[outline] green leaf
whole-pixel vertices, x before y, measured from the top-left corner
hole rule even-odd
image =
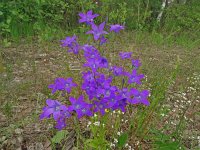
[[[55,136],[50,140],[54,143],[59,143],[65,138],[68,133],[68,131],[64,130],[60,130],[62,131],[59,131],[55,134],[57,135],[53,135]]]
[[[95,139],[89,139],[84,142],[89,146],[93,148],[98,148],[98,141]]]
[[[123,147],[126,143],[128,139],[128,134],[126,133],[124,133],[121,135],[120,136],[118,139],[118,145],[119,147]]]
[[[172,150],[176,150],[180,147],[182,147],[180,143],[176,142],[166,142],[166,143],[159,141],[157,141],[153,144],[156,144],[157,149],[156,147],[155,150],[170,150],[168,149]]]

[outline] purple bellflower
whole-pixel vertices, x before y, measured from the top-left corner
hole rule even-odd
[[[130,89],[128,102],[132,104],[143,104],[149,106],[150,104],[147,98],[149,95],[149,91],[147,90],[140,91],[134,88],[133,88],[131,89]]]
[[[63,116],[61,116],[57,121],[55,128],[58,128],[56,129],[61,130],[66,127],[66,118]]]
[[[102,45],[106,43],[107,41],[107,39],[103,36],[101,36],[100,39],[100,45]]]
[[[119,76],[124,75],[123,67],[120,67],[115,66],[111,67],[111,69],[112,73],[116,76]]]
[[[72,78],[63,79],[65,78],[59,78],[55,79],[55,80],[54,84],[51,84],[47,87],[51,89],[52,89],[52,94],[53,94],[57,91],[67,91],[67,93],[70,93],[72,88],[77,86],[77,84],[73,83],[72,79],[73,80]]]
[[[58,120],[60,117],[62,113],[62,111],[64,112],[68,111],[68,108],[64,105],[63,105],[59,102],[57,100],[47,99],[46,102],[47,106],[44,107],[43,110],[42,114],[40,115],[40,119],[49,118],[50,118],[51,115],[53,115],[54,120]],[[69,113],[67,117],[70,117],[70,115]]]
[[[82,66],[91,68],[92,71],[95,72],[99,69],[97,68],[107,68],[108,66],[108,64],[107,59],[106,59],[103,57],[96,57],[98,58],[90,59],[92,58],[88,59],[87,59],[86,63]]]
[[[144,78],[144,75],[142,74],[137,74],[137,70],[134,69],[132,72],[132,74],[128,74],[129,79],[128,80],[128,84],[134,83],[139,84],[141,84],[141,81],[140,80]]]
[[[65,110],[61,111],[60,117],[58,119],[57,121],[56,119],[57,123],[55,127],[59,130],[61,130],[66,127],[66,119],[70,117],[71,117],[71,115],[67,107],[67,110]]]
[[[78,54],[81,48],[81,47],[78,43],[74,43],[71,47],[70,46],[68,52],[71,52],[75,54]]]
[[[98,26],[93,23],[91,24],[92,30],[91,30],[85,33],[88,34],[93,34],[94,38],[95,41],[99,40],[101,37],[101,35],[106,34],[108,34],[108,32],[104,31],[105,22],[102,23]]]
[[[120,24],[116,24],[114,25],[110,25],[110,32],[115,31],[113,32],[117,33],[121,30],[124,30],[124,26],[118,25]]]
[[[84,22],[88,25],[89,25],[93,22],[94,18],[98,17],[100,15],[96,14],[91,14],[93,13],[92,10],[90,10],[86,13],[79,13],[80,19],[79,18],[79,23],[83,23]]]
[[[74,54],[78,54],[80,49],[81,49],[81,47],[78,43],[77,41],[77,37],[75,35],[71,37],[66,37],[66,39],[62,40],[61,41],[62,44],[60,45],[63,47],[68,47],[69,51],[68,49],[68,52],[73,52]]]
[[[132,66],[136,69],[138,69],[141,65],[141,63],[139,59],[134,60],[133,58],[132,62]]]
[[[96,112],[100,112],[103,116],[105,113],[105,109],[109,108],[108,107],[107,101],[108,102],[106,99],[101,99],[103,100],[97,101],[94,102],[95,106],[94,110],[95,114]]]
[[[76,39],[77,39],[76,35],[75,35],[71,37],[67,37],[63,40],[61,40],[61,44],[62,42],[61,46],[64,47],[70,47],[74,44],[72,43],[76,43]]]
[[[119,54],[122,60],[123,59],[127,59],[131,58],[132,52],[120,52],[120,54]]]
[[[98,50],[93,46],[89,45],[84,45],[83,47],[84,53],[84,57],[87,59],[91,59],[89,58],[94,59],[100,57],[100,54]]]
[[[82,94],[77,100],[75,98],[71,97],[69,99],[72,105],[70,107],[69,105],[69,110],[72,111],[76,111],[77,115],[77,116],[80,120],[81,117],[85,115],[90,116],[92,116],[93,115],[90,109],[91,109],[93,105],[91,104],[87,104],[89,103],[84,102],[84,98]]]
[[[117,103],[114,103],[116,104],[112,106],[113,111],[114,110],[119,109],[123,112],[125,112],[126,107],[127,103],[127,99],[125,98],[121,98],[119,97],[117,101]]]

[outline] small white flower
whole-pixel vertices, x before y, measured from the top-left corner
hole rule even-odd
[[[128,150],[135,150],[133,149],[132,149],[131,145],[130,147],[129,145]]]
[[[88,128],[91,124],[91,121],[89,121],[87,125]]]
[[[111,149],[113,147],[115,147],[115,145],[116,144],[112,143],[110,145]]]
[[[164,117],[165,115],[166,114],[162,113],[161,116]]]
[[[178,108],[178,105],[175,104],[174,107]]]
[[[120,136],[122,134],[120,132],[116,132],[118,133],[116,134]]]
[[[118,140],[114,138],[114,143],[118,143]]]
[[[100,126],[100,122],[98,121],[93,123],[95,126]]]
[[[139,145],[140,142],[138,141],[137,140],[136,145]]]

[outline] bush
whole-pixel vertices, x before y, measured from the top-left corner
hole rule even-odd
[[[200,14],[197,12],[200,12],[200,4],[199,0],[193,0],[183,5],[182,3],[181,5],[179,4],[172,5],[167,11],[166,20],[165,18],[165,23],[164,27],[166,31],[169,31],[176,32],[179,34],[185,33],[191,37],[197,38],[198,35],[199,37],[200,25]]]

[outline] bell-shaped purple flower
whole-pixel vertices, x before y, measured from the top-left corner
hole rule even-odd
[[[112,109],[115,110],[119,109],[123,112],[125,112],[127,104],[127,99],[126,98],[122,98],[118,97],[117,103],[114,103],[116,104],[112,106]]]
[[[68,52],[75,53],[73,54],[77,55],[81,49],[81,47],[78,43],[74,43],[71,47],[70,46]]]
[[[79,18],[79,23],[83,23],[84,22],[88,25],[89,25],[93,22],[94,18],[98,17],[100,15],[96,14],[91,14],[93,13],[92,10],[87,11],[89,12],[83,13],[79,13],[80,19]]]
[[[102,23],[98,26],[93,23],[92,22],[91,28],[92,26],[92,30],[89,31],[85,34],[93,34],[94,38],[94,40],[99,40],[102,35],[104,34],[108,34],[108,32],[104,31],[105,22]]]
[[[116,24],[114,25],[110,25],[110,32],[114,31],[114,32],[118,33],[120,30],[124,30],[124,26],[118,25],[120,24]]]
[[[89,45],[85,45],[81,48],[84,50],[84,57],[87,59],[94,59],[100,57],[100,53],[99,52],[94,46]]]
[[[141,84],[141,81],[140,80],[144,78],[144,75],[142,74],[137,74],[137,70],[134,69],[132,72],[132,74],[128,74],[128,79],[129,77],[128,82],[130,84],[132,83]]]
[[[107,105],[108,101],[107,99],[103,99],[99,101],[95,101],[94,104],[95,108],[94,109],[95,114],[96,112],[100,112],[103,116],[105,113],[105,109],[109,108],[108,103]]]
[[[131,58],[132,52],[120,52],[120,54],[119,54],[122,60],[123,59],[127,59]]]
[[[70,37],[69,36],[67,37],[63,40],[61,40],[61,44],[62,42],[61,46],[64,47],[70,47],[74,44],[72,43],[76,43],[76,40],[77,38],[75,34],[74,36]]]
[[[66,126],[66,118],[63,116],[61,116],[57,121],[55,128],[58,128],[56,129],[61,130],[65,128]]]
[[[70,93],[72,88],[77,86],[77,84],[72,81],[74,79],[70,78],[65,79],[63,78],[56,78],[54,84],[51,84],[47,87],[51,89],[52,89],[52,94],[53,94],[57,91],[68,91],[66,92]]]
[[[63,105],[59,102],[57,100],[47,99],[46,102],[47,106],[44,107],[43,110],[42,114],[40,115],[40,119],[49,118],[50,118],[51,115],[53,115],[54,120],[58,120],[61,115],[62,111],[64,112],[68,111],[68,108],[64,105]]]
[[[91,109],[93,105],[91,104],[86,103],[84,100],[84,98],[82,94],[77,100],[73,97],[70,97],[69,99],[72,105],[70,107],[69,105],[69,110],[72,111],[76,111],[77,115],[79,119],[83,116],[85,115],[90,116],[92,116],[93,115],[90,109]]]
[[[134,60],[133,58],[132,62],[132,66],[136,69],[138,69],[141,65],[141,63],[139,59]]]
[[[151,105],[150,104],[147,98],[148,98],[149,94],[149,91],[147,90],[140,91],[134,88],[133,88],[131,89],[130,90],[129,95],[128,102],[132,104],[143,104],[149,106],[147,105]]]
[[[123,67],[113,66],[111,68],[112,73],[116,76],[120,76],[125,74]]]
[[[106,43],[107,41],[107,39],[103,36],[101,36],[100,41],[100,45],[102,45]]]

